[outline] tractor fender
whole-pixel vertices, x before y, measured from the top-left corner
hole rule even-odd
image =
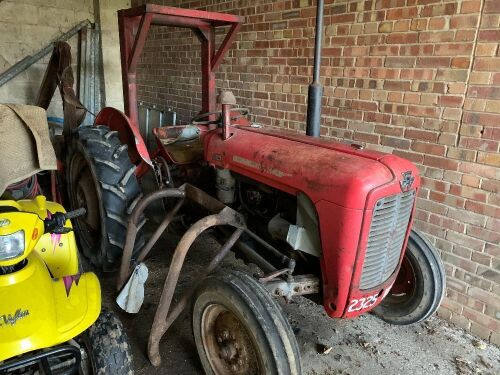
[[[146,145],[141,135],[137,124],[135,124],[133,120],[129,118],[122,112],[117,109],[110,107],[104,107],[98,114],[94,122],[94,126],[100,125],[104,125],[108,127],[113,131],[117,131],[121,142],[128,145],[128,153],[133,164],[137,165],[143,162],[153,168],[153,165]]]

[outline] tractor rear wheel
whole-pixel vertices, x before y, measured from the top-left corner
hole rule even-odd
[[[379,305],[373,310],[375,314],[388,323],[399,325],[408,325],[426,320],[438,309],[445,292],[445,272],[443,264],[436,250],[424,236],[417,231],[411,230],[407,247],[398,276],[389,293]]]
[[[193,299],[192,316],[194,338],[205,374],[218,375],[248,374],[257,375],[277,375],[282,374],[301,375],[301,361],[297,341],[289,324],[280,307],[264,287],[248,274],[235,270],[227,271],[208,277],[197,290]]]
[[[68,192],[72,209],[84,207],[88,211],[85,216],[75,220],[76,233],[80,248],[84,255],[96,266],[105,271],[110,271],[116,269],[122,255],[129,217],[136,202],[140,199],[141,191],[135,173],[135,166],[130,162],[127,146],[121,143],[117,131],[111,131],[107,126],[98,126],[92,127],[86,126],[77,128],[74,138],[70,155],[67,164],[67,172]],[[134,253],[135,255],[144,242],[140,231],[135,242]]]

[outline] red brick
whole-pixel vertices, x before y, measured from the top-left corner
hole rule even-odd
[[[482,215],[464,210],[459,209],[455,210],[448,210],[448,216],[458,221],[463,223],[481,226],[485,223],[486,219],[484,215]],[[468,225],[467,227],[468,229],[472,226]],[[478,236],[473,236],[476,237]]]
[[[462,2],[460,9],[460,13],[474,13],[479,12],[481,4],[481,0],[475,0],[473,1],[466,1]]]
[[[447,157],[454,159],[464,160],[471,161],[475,161],[476,157],[476,151],[472,150],[450,147],[447,153]]]
[[[413,163],[417,163],[419,164],[423,163],[424,156],[421,154],[395,149],[393,152],[393,154],[401,157],[413,162]],[[424,213],[423,212],[420,216],[424,215]]]
[[[440,30],[444,28],[446,24],[446,19],[443,17],[434,17],[429,20],[429,29],[432,30]]]
[[[438,133],[436,132],[421,130],[407,129],[405,132],[405,137],[415,140],[420,140],[428,142],[436,142],[438,138]],[[442,145],[440,148],[441,149]]]
[[[479,71],[500,72],[500,58],[498,57],[478,57],[475,59],[474,68],[475,70]]]
[[[482,189],[485,190],[489,191],[493,193],[500,193],[500,181],[490,180],[483,180],[481,186]]]
[[[453,107],[459,107],[462,105],[463,101],[463,97],[461,96],[454,96],[442,95],[444,96],[440,96],[438,103],[438,104],[442,106]]]
[[[459,146],[465,148],[478,150],[495,152],[498,148],[499,142],[491,140],[465,137],[460,138]]]
[[[387,44],[405,44],[416,43],[418,39],[418,33],[392,33],[387,36],[386,41]]]
[[[446,237],[446,239],[450,240],[450,241],[460,245],[462,245],[469,248],[473,250],[481,251],[484,247],[484,241],[472,238],[464,234],[452,231],[448,231]],[[471,272],[475,272],[475,269],[471,271]]]
[[[445,15],[451,15],[455,13],[456,13],[457,8],[457,4],[455,3],[448,3],[446,4],[434,5],[430,5],[426,6],[422,9],[421,16],[424,17],[440,16]]]
[[[456,42],[461,42],[473,41],[475,40],[476,30],[472,29],[467,30],[459,29],[456,32],[454,40]]]
[[[467,90],[468,97],[475,98],[493,99],[497,99],[500,100],[500,87],[496,86],[469,86],[468,91]]]
[[[496,0],[486,0],[485,2],[484,9],[484,13],[500,13],[500,3]]]
[[[389,9],[387,12],[386,18],[387,20],[391,20],[413,18],[417,15],[418,11],[417,7],[407,7],[403,8]]]
[[[476,268],[476,264],[473,262],[469,260],[450,254],[444,253],[442,257],[444,261],[462,269],[471,272],[475,272]],[[450,231],[446,233],[455,233],[451,231]]]
[[[468,226],[467,231],[466,233],[471,236],[488,242],[495,243],[500,243],[500,232],[496,231],[493,231],[482,228],[475,226]],[[483,261],[484,262],[477,261],[480,263],[484,264],[489,265],[489,263],[487,264]],[[491,260],[491,257],[487,258]]]
[[[498,42],[500,39],[500,30],[496,29],[498,30],[480,30],[478,36],[478,41],[483,42]]]
[[[426,154],[430,154],[440,156],[444,156],[446,150],[445,146],[441,145],[436,145],[438,144],[420,142],[416,141],[417,142],[413,142],[412,149],[412,150]]]
[[[448,159],[446,158],[442,158],[429,155],[425,155],[423,164],[426,165],[433,167],[440,168],[447,170],[457,171],[459,163],[457,161]]]
[[[425,32],[426,31],[419,33],[419,42],[430,43],[428,42],[438,43],[447,42],[451,42],[455,41],[455,33],[452,31],[437,31]]]
[[[491,165],[496,167],[500,167],[500,153],[496,152],[495,153],[491,153],[479,152],[478,155],[478,160],[477,158],[478,163]]]
[[[479,188],[479,187],[481,183],[481,179],[478,177],[464,174],[461,181],[462,185],[464,185],[475,188]]]
[[[477,189],[465,186],[451,186],[450,190],[450,194],[459,196],[464,198],[468,198],[477,201],[485,203],[487,199],[487,196],[485,192],[479,189]]]
[[[456,16],[452,16],[450,19],[450,28],[454,29],[461,28],[459,29],[472,28],[476,28],[478,24],[479,16],[479,15],[460,15]]]
[[[437,67],[449,67],[451,62],[451,58],[447,57],[422,57],[424,58],[419,58],[418,57],[416,66],[420,68]]]
[[[404,149],[406,150],[410,148],[410,141],[405,139],[393,137],[386,136],[382,136],[381,139],[381,144],[387,146],[400,149]]]

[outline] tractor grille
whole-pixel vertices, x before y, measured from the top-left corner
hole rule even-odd
[[[360,286],[360,290],[370,289],[379,285],[386,281],[392,274],[396,268],[400,257],[413,206],[415,195],[415,190],[382,198],[377,203],[374,210],[369,234],[367,247],[361,275]]]

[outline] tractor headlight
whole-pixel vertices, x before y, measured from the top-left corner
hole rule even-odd
[[[7,235],[0,235],[0,261],[12,259],[17,257],[23,254],[25,247],[25,235],[23,229],[14,233]]]

